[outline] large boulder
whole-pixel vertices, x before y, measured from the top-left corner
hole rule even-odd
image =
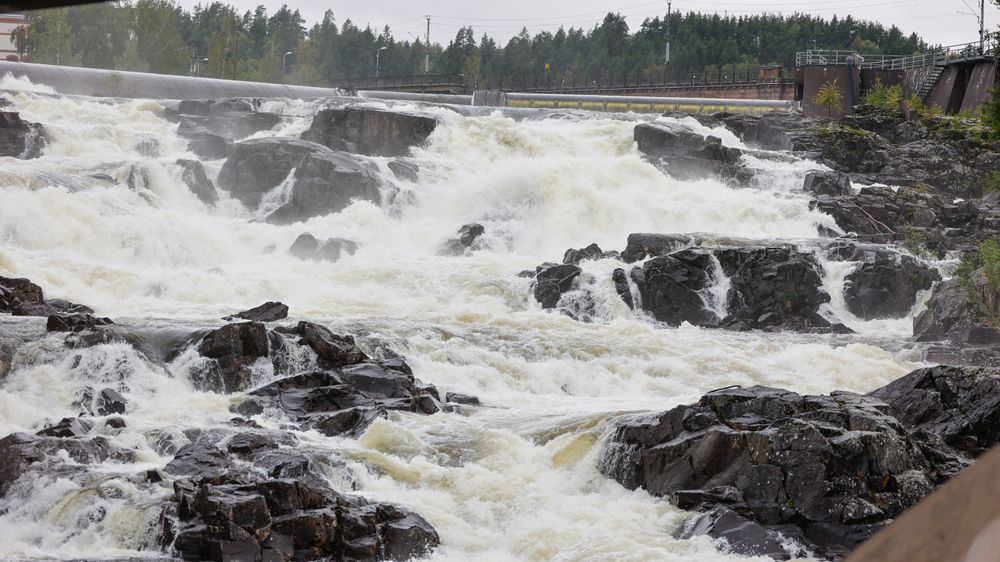
[[[665,256],[690,246],[694,243],[690,236],[683,235],[667,234],[633,233],[628,235],[626,248],[621,255],[622,260],[627,263],[631,263],[651,257]]]
[[[897,318],[907,316],[914,307],[919,292],[930,288],[942,278],[937,271],[911,256],[883,251],[877,253],[870,259],[860,263],[856,269],[847,275],[844,290],[845,301],[849,311],[862,319]]]
[[[235,314],[223,319],[230,321],[238,319],[249,320],[255,322],[273,322],[287,318],[289,309],[284,303],[270,301],[256,307]]]
[[[837,172],[829,172],[817,171],[808,173],[804,181],[803,189],[808,192],[818,195],[837,196],[847,196],[853,193],[850,177],[843,173]]]
[[[829,301],[830,297],[822,287],[822,270],[814,255],[794,248],[795,247],[727,248],[717,250],[715,254],[730,286],[726,297],[728,316],[723,321],[724,326],[731,328],[798,330],[808,331],[836,328],[816,312],[819,306]]]
[[[193,120],[185,118],[179,122],[177,135],[188,140],[188,149],[200,158],[208,160],[225,159],[232,144],[232,140],[224,136],[212,132],[206,128],[199,125]]]
[[[978,457],[1000,443],[1000,373],[997,369],[938,366],[917,370],[869,394],[886,402],[900,422],[911,431],[928,433],[940,437],[948,445],[972,457]]]
[[[84,305],[75,303],[60,299],[44,299],[42,289],[28,279],[0,277],[0,312],[8,312],[15,316],[46,317],[54,315],[75,314],[92,314],[94,310]]]
[[[575,289],[582,270],[577,266],[569,264],[557,265],[553,264],[549,266],[540,266],[534,278],[533,294],[536,300],[541,304],[544,309],[555,309],[564,294]]]
[[[977,345],[988,344],[1000,344],[1000,336],[992,320],[1000,315],[1000,293],[991,285],[981,269],[970,274],[966,282],[957,277],[942,282],[935,286],[925,310],[914,318],[914,335],[917,341],[924,342],[947,340],[952,343]]]
[[[296,165],[295,178],[289,201],[269,215],[267,221],[272,223],[286,224],[318,216],[339,212],[356,200],[379,202],[381,182],[377,167],[370,159],[343,152],[310,152]]]
[[[0,439],[0,499],[4,496],[14,482],[23,476],[29,477],[33,474],[42,475],[46,470],[57,464],[62,464],[68,456],[80,471],[85,469],[85,465],[102,463],[108,461],[135,462],[134,452],[116,447],[105,437],[101,436],[86,438],[81,435],[86,432],[77,424],[78,430],[51,436],[44,431],[34,436],[23,433],[15,433]]]
[[[47,136],[43,127],[39,124],[23,120],[17,112],[0,111],[0,157],[11,157],[23,159],[31,159],[38,158],[47,141]]]
[[[742,155],[741,150],[724,146],[720,138],[709,136],[705,137],[678,124],[663,122],[653,122],[637,124],[633,133],[639,149],[646,157],[662,163],[667,173],[676,179],[685,180],[719,176],[731,177],[735,175]]]
[[[707,292],[716,281],[715,260],[711,251],[687,249],[666,256],[653,258],[643,264],[642,268],[633,269],[632,278],[638,287],[643,309],[659,321],[675,326],[685,322],[700,326],[716,326],[720,320],[707,301]]]
[[[759,539],[741,541],[745,554],[788,558],[774,551],[776,532],[805,546],[820,558],[841,558],[885,524],[922,499],[957,467],[964,465],[964,459],[943,449],[932,453],[933,442],[915,436],[893,417],[890,406],[875,398],[840,392],[827,396],[804,396],[771,387],[727,388],[707,394],[698,403],[623,423],[613,435],[602,460],[601,471],[629,488],[642,488],[656,496],[665,496],[682,508],[706,511],[722,506],[763,528],[753,533]],[[701,532],[720,537],[729,534],[735,524],[732,518],[716,517],[703,523]]]
[[[224,326],[205,335],[198,344],[198,353],[211,360],[205,368],[192,373],[195,385],[202,390],[224,393],[240,392],[250,389],[254,380],[253,365],[259,359],[269,357],[269,344],[268,337],[264,324],[260,322],[244,322]]]
[[[316,114],[309,129],[301,135],[302,139],[320,143],[333,149],[373,156],[405,156],[413,146],[423,143],[436,127],[437,123],[434,118],[412,113],[366,108],[323,109]]]
[[[263,195],[283,182],[289,175],[308,155],[330,153],[330,149],[318,144],[290,138],[270,137],[250,140],[235,144],[231,147],[229,155],[218,176],[218,187],[225,190],[250,209],[256,209],[260,204]]]

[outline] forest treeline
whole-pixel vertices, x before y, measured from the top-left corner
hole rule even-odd
[[[211,2],[188,11],[170,0],[133,0],[29,12],[30,31],[11,38],[26,61],[174,74],[193,74],[234,79],[330,86],[344,79],[371,76],[375,73],[377,51],[383,77],[423,74],[425,55],[429,50],[431,74],[462,74],[467,84],[474,85],[513,76],[543,76],[545,80],[578,83],[609,77],[655,82],[665,78],[664,49],[669,26],[672,47],[669,77],[684,80],[701,76],[734,76],[754,73],[760,64],[778,64],[793,68],[795,52],[809,48],[857,50],[866,53],[910,54],[928,48],[917,34],[906,35],[898,28],[848,17],[827,19],[802,14],[735,16],[689,12],[647,19],[633,31],[622,16],[613,12],[589,29],[573,27],[531,34],[525,29],[503,44],[485,34],[478,37],[473,27],[463,27],[445,44],[433,41],[429,48],[416,37],[401,40],[388,28],[363,27],[330,11],[310,28],[298,11],[283,7],[270,14],[263,6],[243,13],[223,2]]]

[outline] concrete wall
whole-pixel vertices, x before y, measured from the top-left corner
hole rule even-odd
[[[861,82],[860,89],[863,91],[871,90],[879,79],[885,86],[903,85],[904,81],[904,72],[900,70],[861,70],[860,77]]]
[[[828,116],[828,110],[814,102],[814,98],[825,84],[835,80],[843,99],[841,110],[834,113],[834,117],[842,116],[849,112],[852,103],[857,101],[861,82],[860,71],[856,67],[844,65],[817,66],[806,66],[799,69],[802,73],[797,73],[797,80],[800,80],[802,109],[806,116]],[[849,86],[853,83],[853,91]]]
[[[918,93],[924,82],[934,69],[936,67],[930,66],[925,66],[904,71],[903,88],[903,92],[904,98],[909,98]]]
[[[995,85],[997,80],[997,76],[995,63],[993,61],[976,63],[971,71],[965,97],[961,106],[961,111],[975,111],[983,103],[991,98],[990,91]]]
[[[967,79],[967,72],[963,69],[963,65],[955,64],[947,67],[925,100],[926,105],[930,107],[937,107],[948,113],[954,113],[958,111],[964,96]]]

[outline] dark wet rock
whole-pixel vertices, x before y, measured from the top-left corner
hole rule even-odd
[[[309,233],[305,233],[298,236],[289,249],[289,253],[300,259],[312,259],[319,247],[319,241],[316,237]]]
[[[47,331],[52,332],[77,332],[87,330],[92,330],[100,326],[106,326],[114,323],[108,318],[96,317],[91,314],[85,313],[75,313],[71,314],[56,314],[48,316],[46,327]]]
[[[563,259],[564,264],[578,265],[583,261],[590,261],[610,258],[615,259],[620,257],[618,253],[613,251],[609,252],[605,252],[595,243],[584,248],[578,249],[568,249],[565,253]]]
[[[33,436],[23,433],[15,433],[0,439],[0,498],[7,492],[11,484],[21,477],[30,474],[43,474],[55,464],[63,464],[58,455],[66,455],[75,462],[82,465],[111,461],[122,462],[135,462],[134,453],[112,446],[106,438],[100,436],[91,438],[65,438],[41,435]]]
[[[309,152],[296,166],[295,177],[288,202],[269,215],[266,221],[277,224],[286,224],[341,211],[356,200],[379,202],[381,182],[377,166],[367,158],[343,152]]]
[[[113,389],[105,388],[98,395],[96,403],[98,415],[105,416],[113,414],[124,414],[127,406],[127,400],[119,393]]]
[[[817,121],[798,115],[775,113],[761,116],[752,116],[744,114],[717,114],[715,117],[744,142],[752,146],[768,150],[809,151],[815,149],[814,131]]]
[[[730,508],[720,505],[714,507],[690,520],[677,534],[677,538],[688,539],[697,536],[707,535],[715,539],[726,540],[726,550],[739,555],[751,557],[762,556],[778,560],[786,560],[790,558],[790,554],[783,545],[788,540],[775,530],[770,530],[760,524],[740,515]]]
[[[651,257],[665,256],[691,246],[693,241],[691,237],[682,235],[635,233],[628,236],[626,248],[621,255],[622,260],[627,263],[631,263]]]
[[[64,418],[57,423],[49,426],[35,434],[39,436],[65,438],[82,437],[88,434],[93,428],[93,422],[89,420],[81,418]]]
[[[853,192],[849,175],[838,172],[811,172],[806,175],[803,187],[805,191],[813,193],[817,195],[836,196],[850,196]]]
[[[462,226],[457,233],[458,237],[446,241],[443,247],[438,253],[438,255],[455,256],[461,256],[476,248],[477,243],[481,236],[485,234],[485,229],[482,225],[475,223],[470,223]]]
[[[304,159],[311,154],[330,153],[329,149],[319,144],[288,138],[270,137],[245,141],[233,145],[218,177],[218,187],[227,191],[235,198],[249,208],[256,209],[259,205],[264,194],[273,189],[287,179],[292,169],[298,168]]]
[[[436,530],[419,515],[390,504],[370,502],[362,498],[340,494],[320,483],[283,479],[248,482],[241,478],[228,477],[216,483],[193,479],[177,480],[174,485],[175,518],[166,518],[163,536],[165,546],[172,546],[184,560],[258,560],[271,561],[304,560],[391,560],[400,562],[428,554],[440,543]]]
[[[398,179],[415,182],[419,179],[419,166],[415,161],[408,159],[398,158],[389,161],[387,165],[392,172]]]
[[[580,276],[581,270],[577,265],[561,264],[541,269],[535,276],[533,294],[536,300],[541,304],[544,309],[555,309],[564,294],[575,289],[576,281]]]
[[[847,275],[844,291],[845,301],[848,309],[861,319],[896,318],[907,316],[916,303],[916,298],[920,291],[929,289],[942,278],[938,272],[911,256],[883,251],[876,254],[874,258],[863,262],[854,271]]]
[[[650,259],[640,268],[632,269],[632,278],[637,285],[643,309],[659,321],[676,327],[685,322],[700,326],[708,326],[717,325],[720,319],[708,306],[706,301],[708,289],[715,283],[715,261],[711,252],[694,249],[689,249],[676,252],[669,255]]]
[[[717,176],[730,177],[735,176],[742,153],[739,149],[724,147],[720,138],[710,136],[705,137],[680,125],[662,122],[637,124],[634,133],[634,137],[639,149],[645,156],[663,164],[667,173],[678,180],[689,180]]]
[[[623,301],[630,309],[634,309],[635,305],[630,284],[629,285],[628,277],[624,269],[616,268],[612,274],[612,281],[614,284],[616,292]]]
[[[321,241],[308,233],[299,236],[289,249],[289,253],[298,258],[319,261],[337,262],[344,255],[354,255],[358,249],[357,243],[343,238],[331,238]]]
[[[214,445],[196,442],[182,446],[174,455],[174,458],[163,468],[164,472],[175,477],[188,476],[195,476],[203,480],[217,479],[226,474],[229,464],[226,453]]]
[[[990,284],[984,272],[980,269],[969,275],[967,284],[957,277],[936,284],[926,307],[914,320],[914,335],[917,340],[922,342],[947,340],[956,344],[989,345],[1000,344],[1000,335],[993,323],[994,318],[1000,317],[1000,292]]]
[[[56,315],[72,315],[81,314],[86,315],[95,313],[92,309],[84,305],[74,303],[60,299],[53,299],[38,303],[21,303],[11,309],[12,316],[45,317]]]
[[[1000,371],[987,368],[937,366],[917,370],[871,393],[872,397],[885,401],[891,407],[896,418],[910,431],[930,434],[939,437],[948,445],[974,458],[982,455],[1000,442]]]
[[[225,393],[239,392],[251,388],[253,381],[252,365],[259,359],[269,357],[268,337],[264,324],[259,322],[247,322],[228,325],[210,332],[202,338],[198,345],[198,352],[203,356],[212,360],[205,369],[191,373],[196,387],[202,390]]]
[[[753,553],[788,557],[773,551],[772,530],[801,543],[822,558],[843,557],[874,532],[926,496],[938,484],[968,462],[935,439],[913,435],[892,416],[892,407],[876,398],[838,392],[828,396],[806,396],[768,387],[724,389],[709,393],[696,404],[625,422],[616,431],[602,461],[601,471],[629,488],[643,488],[654,495],[667,497],[683,508],[707,512],[721,505],[753,525],[716,513],[703,523],[703,532],[716,536],[734,529]]]
[[[218,196],[216,192],[213,184],[206,174],[203,164],[198,160],[179,159],[175,162],[182,168],[182,180],[197,197],[203,202],[207,204],[213,204],[218,200]]]
[[[881,172],[889,161],[889,151],[892,147],[891,143],[876,133],[839,125],[831,125],[817,129],[815,137],[821,157],[826,161],[832,164],[835,169],[846,172],[865,173]]]
[[[138,141],[134,147],[135,151],[142,156],[148,158],[158,158],[161,154],[162,148],[159,141],[155,137],[149,136],[144,136]]]
[[[352,336],[335,334],[326,327],[309,322],[302,321],[292,327],[277,328],[277,332],[288,337],[298,336],[297,343],[311,348],[317,355],[319,367],[323,369],[333,369],[363,363],[369,360],[368,356],[358,348]]]
[[[974,205],[968,202],[955,202],[937,195],[906,188],[894,189],[887,187],[865,187],[857,194],[836,197],[819,196],[810,207],[832,216],[839,227],[846,232],[861,235],[884,235],[888,241],[904,239],[909,229],[953,230],[949,236],[955,236],[963,231],[969,232],[978,214]]]
[[[792,247],[769,247],[763,248],[718,249],[715,254],[730,283],[727,299],[728,317],[722,321],[727,327],[740,326],[755,329],[773,329],[806,331],[828,329],[832,324],[818,314],[817,310],[820,305],[830,301],[830,297],[822,287],[822,271],[814,255],[799,251]]]
[[[225,318],[223,319],[229,321],[240,319],[258,322],[273,322],[287,318],[289,309],[287,305],[279,302],[267,302],[261,305]]]
[[[479,406],[481,405],[479,397],[458,393],[448,392],[445,396],[445,402],[450,403],[472,406]]]
[[[41,287],[27,279],[21,278],[12,278],[0,277],[0,312],[11,312],[15,309],[26,304],[40,304],[44,302],[43,291]]]
[[[233,143],[230,138],[211,132],[206,128],[199,125],[192,119],[181,119],[178,129],[178,135],[188,140],[188,149],[200,158],[211,160],[223,159],[227,157],[229,150]]]
[[[23,159],[32,159],[40,157],[41,153],[47,142],[47,135],[42,125],[22,120],[17,112],[0,111],[0,157],[11,157]]]
[[[374,156],[406,156],[412,147],[422,144],[438,125],[435,119],[417,114],[377,109],[348,107],[336,109],[324,109],[316,114],[310,127],[302,136],[303,139],[320,143],[333,149]]]

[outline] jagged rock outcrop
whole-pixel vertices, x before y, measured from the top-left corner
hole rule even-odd
[[[563,259],[564,264],[578,265],[584,261],[591,261],[610,258],[620,258],[619,253],[614,251],[604,252],[601,248],[595,243],[580,249],[568,249],[565,253]]]
[[[12,157],[22,159],[32,159],[40,157],[41,153],[47,142],[47,135],[42,125],[23,120],[17,112],[0,111],[0,157]]]
[[[634,233],[628,235],[626,248],[621,255],[622,260],[629,264],[651,257],[665,256],[693,245],[693,240],[689,235]]]
[[[261,305],[233,315],[225,318],[223,320],[232,321],[238,319],[247,320],[257,322],[273,322],[287,318],[289,309],[287,305],[279,302],[270,301]]]
[[[319,143],[335,150],[374,156],[406,156],[411,148],[424,142],[436,127],[437,121],[433,118],[413,113],[367,108],[348,107],[342,108],[321,110],[314,116],[311,126],[300,138]]]
[[[897,318],[907,316],[913,308],[920,291],[929,289],[942,278],[937,271],[909,255],[881,251],[860,263],[856,269],[847,275],[844,290],[845,301],[849,311],[862,319]]]
[[[563,295],[576,287],[576,282],[582,271],[577,265],[564,264],[558,265],[552,264],[548,266],[544,265],[539,267],[534,279],[533,294],[535,299],[541,304],[543,309],[555,309]]]
[[[837,172],[811,172],[806,175],[804,182],[803,189],[818,196],[850,196],[853,192],[850,177],[845,174]]]
[[[96,317],[91,314],[83,313],[75,313],[73,314],[56,314],[48,316],[46,327],[47,331],[52,332],[78,332],[86,330],[92,330],[97,327],[110,325],[114,323],[108,318],[104,317]]]
[[[196,124],[194,120],[185,118],[180,121],[177,132],[179,136],[188,140],[188,149],[202,159],[211,160],[223,159],[227,157],[229,149],[233,144],[232,140],[224,136],[211,132],[206,128]]]
[[[257,360],[269,357],[269,345],[267,332],[263,322],[244,322],[224,326],[205,335],[198,344],[198,352],[203,356],[212,360],[204,368],[191,374],[196,387],[203,390],[224,393],[231,393],[245,391],[252,387],[254,379],[253,366]]]
[[[327,151],[309,153],[296,165],[295,179],[288,202],[269,215],[266,221],[278,224],[286,224],[341,211],[356,200],[379,202],[381,182],[377,166],[369,159],[348,153]]]
[[[0,277],[0,313],[8,312],[15,316],[45,316],[68,314],[93,314],[94,310],[86,306],[59,299],[44,299],[42,288],[27,279]]]
[[[106,461],[135,462],[135,457],[132,451],[121,449],[111,444],[107,437],[99,436],[89,438],[81,437],[85,431],[79,426],[74,430],[70,429],[66,432],[49,432],[43,431],[34,436],[24,433],[14,433],[0,439],[0,497],[4,496],[12,484],[20,478],[43,474],[57,464],[63,464],[62,457],[67,456],[78,464],[76,470],[86,470],[86,465],[101,463]],[[64,436],[47,435],[47,433],[57,433]]]
[[[957,277],[945,281],[935,286],[926,308],[914,320],[914,335],[917,341],[923,342],[942,341],[946,340],[954,344],[985,345],[1000,345],[1000,334],[994,325],[993,319],[1000,316],[1000,294],[991,286],[982,270],[978,270],[969,274],[967,282]]]
[[[680,125],[666,122],[652,122],[638,124],[634,131],[634,137],[640,151],[648,158],[663,165],[666,172],[673,177],[680,180],[689,180],[710,177],[735,177],[742,152],[738,149],[724,146],[719,138],[710,136],[705,137]]]
[[[485,228],[481,225],[477,223],[470,223],[462,226],[457,233],[458,236],[445,242],[438,255],[451,256],[460,256],[465,255],[476,247],[477,243],[481,236],[485,234]]]
[[[694,249],[687,249],[651,259],[643,264],[642,268],[633,269],[631,275],[638,288],[643,309],[657,320],[673,326],[686,322],[700,326],[716,326],[721,320],[710,307],[707,301],[711,296],[707,293],[715,281],[715,259],[711,252]]]
[[[215,204],[218,198],[214,185],[208,177],[206,173],[203,165],[199,160],[179,159],[175,162],[182,170],[181,179],[196,196],[203,202],[210,205]]]
[[[938,484],[968,462],[931,437],[920,438],[893,416],[893,408],[877,398],[837,392],[829,396],[804,396],[772,387],[722,389],[707,394],[696,404],[622,423],[612,438],[600,468],[603,473],[630,488],[642,488],[655,495],[667,497],[681,508],[709,512],[698,521],[698,533],[719,537],[736,536],[740,554],[789,559],[779,536],[799,542],[821,558],[838,558],[845,555],[882,526],[925,497]]]

